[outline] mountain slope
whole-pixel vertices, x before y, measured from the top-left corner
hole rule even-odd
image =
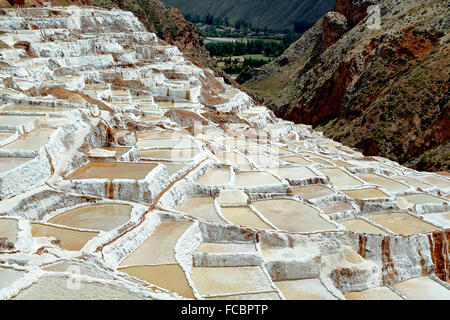
[[[343,143],[360,149],[367,155],[381,155],[422,170],[450,169],[450,148],[448,144],[450,133],[449,97],[450,81],[449,4],[439,0],[422,0],[413,2],[404,0],[383,1],[379,2],[381,13],[381,29],[367,28],[366,7],[379,1],[373,0],[337,0],[334,10],[320,20],[281,56],[273,62],[261,68],[248,71],[237,78],[253,95],[267,104],[280,116],[298,123],[312,124],[316,129],[323,130],[326,135]],[[276,83],[276,89],[271,88]]]
[[[195,1],[183,0],[161,0],[167,5],[178,8],[184,14],[197,15],[200,17],[204,17],[209,14],[223,19],[228,18],[229,22],[232,24],[239,20],[250,23],[255,27],[272,29],[277,30],[292,29],[296,22],[314,23],[324,14],[332,8],[334,0],[250,0],[246,1],[234,0],[223,1],[211,0],[199,0]]]

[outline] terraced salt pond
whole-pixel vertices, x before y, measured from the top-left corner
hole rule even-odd
[[[403,209],[408,209],[414,207],[414,205],[433,204],[442,204],[447,201],[445,200],[428,194],[422,193],[419,193],[415,194],[411,194],[397,197],[397,201],[400,208]]]
[[[390,235],[383,230],[371,224],[366,221],[361,219],[356,218],[354,219],[343,221],[339,221],[339,224],[343,225],[348,231],[360,233],[375,234],[383,235],[386,236]]]
[[[312,232],[322,230],[337,230],[336,226],[322,218],[317,210],[311,207],[294,200],[286,199],[275,199],[271,200],[254,201],[252,204],[263,216],[278,228],[284,230],[295,232]]]
[[[361,174],[363,175],[358,175],[359,178],[370,184],[373,184],[384,188],[390,192],[401,192],[407,190],[409,187],[402,183],[393,180],[383,176],[375,174]]]
[[[337,300],[337,298],[328,291],[318,278],[312,279],[290,280],[280,281],[274,282],[279,289],[287,300]]]
[[[17,270],[10,268],[0,267],[0,291],[3,287],[4,288],[9,286],[24,276],[26,272]]]
[[[193,148],[195,147],[195,143],[190,139],[188,138],[168,139],[164,138],[160,138],[158,139],[151,139],[139,140],[137,143],[137,147],[142,148],[154,148],[159,149],[172,148],[176,149],[176,148],[180,149]]]
[[[388,288],[386,287],[378,287],[356,292],[351,292],[344,295],[347,300],[402,300],[402,298],[397,294]]]
[[[308,165],[312,163],[311,161],[307,160],[304,158],[300,156],[287,156],[283,157],[280,157],[279,160],[280,160],[297,164],[304,165]]]
[[[201,177],[197,180],[197,183],[203,185],[221,185],[230,183],[230,170],[227,168],[211,168]]]
[[[142,300],[138,296],[131,294],[127,290],[113,287],[105,284],[97,283],[80,282],[79,287],[70,287],[70,283],[73,283],[73,280],[61,277],[45,277],[40,279],[30,287],[20,292],[16,296],[11,299],[14,300],[86,300]]]
[[[199,155],[201,151],[195,147],[191,149],[157,149],[143,150],[139,150],[138,153],[141,158],[153,159],[176,160],[181,160],[181,161],[193,159],[195,156]]]
[[[319,170],[324,174],[329,177],[332,184],[339,187],[350,186],[357,186],[363,184],[363,183],[356,179],[351,176],[341,169],[337,168],[323,168]]]
[[[16,115],[0,115],[0,127],[4,127],[13,128],[15,127],[24,125],[28,123],[33,122],[40,118],[40,116],[36,116]]]
[[[99,232],[87,231],[82,231],[76,230],[60,227],[48,225],[40,223],[31,223],[31,233],[33,237],[52,237],[60,240],[60,244],[61,248],[71,251],[80,251],[88,241],[97,236]]]
[[[268,278],[259,266],[257,267],[194,267],[191,274],[191,277],[197,290],[202,296],[211,295],[219,295],[255,292],[273,291]]]
[[[291,190],[293,194],[298,196],[302,199],[313,199],[328,196],[334,194],[334,191],[327,187],[321,186],[304,186],[300,187],[297,187]]]
[[[86,179],[131,179],[140,180],[145,178],[157,165],[153,163],[142,163],[120,162],[99,162],[93,161],[76,170],[72,173],[66,176],[65,180]]]
[[[435,281],[427,277],[418,277],[394,284],[393,287],[410,300],[450,300],[450,291]]]
[[[1,218],[0,216],[0,238],[4,238],[3,237],[7,238],[9,242],[15,243],[17,241],[18,229],[18,221],[15,219],[5,218]]]
[[[419,234],[439,230],[439,228],[434,226],[419,219],[408,214],[404,213],[389,213],[374,215],[367,216],[367,218],[374,221],[380,225],[396,233],[396,234],[409,235]]]
[[[194,217],[203,219],[214,222],[220,223],[224,223],[224,222],[217,213],[214,204],[214,197],[194,197],[186,200],[180,205],[174,209],[177,211],[183,212],[189,215]]]
[[[364,189],[346,190],[341,191],[346,194],[350,198],[362,200],[367,199],[374,199],[385,198],[389,197],[389,195],[376,188],[362,188]]]
[[[85,206],[66,211],[57,215],[49,220],[50,223],[68,226],[68,227],[95,230],[109,231],[118,227],[124,224],[130,220],[130,215],[132,208],[132,206],[125,204],[95,204],[93,205]]]
[[[174,249],[178,240],[188,227],[192,225],[192,222],[163,222],[157,226],[157,227],[150,237],[146,240],[127,257],[123,260],[120,266],[140,265],[169,264],[173,264],[176,263],[174,252]]]
[[[285,167],[281,168],[271,169],[274,173],[283,178],[288,179],[311,179],[317,177],[317,174],[316,174],[308,168],[306,167]]]
[[[6,157],[2,157],[4,158],[0,158],[0,173],[8,171],[17,167],[22,164],[27,162],[31,160],[30,158],[20,158]]]
[[[329,203],[318,205],[322,210],[325,214],[331,214],[335,213],[349,210],[353,210],[354,208],[351,204],[346,201],[334,201]]]
[[[17,149],[24,150],[37,150],[41,147],[48,143],[49,137],[55,130],[50,128],[40,128],[42,129],[37,129],[29,133],[27,133],[20,137],[16,140],[0,148],[7,149],[13,150]]]
[[[225,152],[216,155],[223,164],[235,167],[244,170],[251,170],[252,168],[246,157],[243,156],[234,152]]]
[[[169,176],[171,176],[180,171],[185,167],[187,166],[188,162],[182,162],[162,161],[156,161],[146,160],[142,160],[142,162],[149,163],[161,164],[165,166],[168,172]]]
[[[273,228],[265,222],[253,212],[250,208],[246,206],[240,207],[221,207],[222,214],[226,219],[235,225],[237,225],[259,229],[268,229],[273,230]]]
[[[186,298],[195,299],[192,289],[189,285],[184,272],[180,266],[176,264],[165,264],[167,265],[135,266],[120,268],[118,270],[126,273],[137,278],[148,282],[149,283],[176,293]]]
[[[250,172],[242,172],[236,173],[235,186],[240,187],[246,187],[257,186],[268,185],[279,184],[282,182],[274,176],[266,172],[256,171]]]

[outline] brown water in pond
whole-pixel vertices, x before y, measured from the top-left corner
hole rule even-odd
[[[403,300],[401,297],[388,288],[386,287],[380,287],[376,288],[368,289],[367,290],[355,292],[351,292],[344,295],[344,297],[348,300]]]
[[[271,200],[256,201],[251,204],[265,217],[273,224],[280,229],[283,230],[295,232],[312,232],[320,230],[336,230],[336,227],[331,223],[322,218],[317,210],[294,200],[286,199],[275,199]]]
[[[403,184],[383,176],[375,174],[361,174],[363,175],[358,175],[359,178],[370,184],[373,184],[382,187],[391,192],[399,192],[407,190],[409,187]]]
[[[131,211],[133,207],[131,205],[123,204],[93,204],[95,205],[84,206],[64,212],[50,219],[49,222],[55,224],[63,225],[75,228],[109,231],[118,227],[129,221]]]
[[[324,161],[328,160],[328,159],[317,154],[309,152],[301,152],[298,154],[300,154],[304,156],[321,159],[322,160],[326,160]]]
[[[340,167],[351,168],[356,166],[352,164],[342,160],[331,160],[331,162],[335,164],[335,165]]]
[[[426,175],[424,176],[419,176],[418,179],[425,182],[447,191],[448,190],[450,190],[450,180],[446,179],[447,178],[436,176]]]
[[[316,174],[306,167],[282,167],[284,168],[280,168],[272,169],[273,172],[279,176],[286,179],[310,179],[318,176]]]
[[[398,283],[394,284],[394,288],[410,300],[450,300],[450,290],[447,289],[433,280],[427,277],[420,277],[411,279]]]
[[[141,266],[126,267],[117,269],[122,272],[124,272],[139,279],[149,282],[149,283],[176,293],[186,298],[196,299],[190,286],[187,280],[184,272],[180,266],[176,264],[167,264],[165,265]]]
[[[330,178],[332,184],[339,187],[346,186],[354,186],[361,185],[362,183],[348,174],[342,170],[338,168],[323,168],[319,170],[324,174]]]
[[[280,281],[274,282],[279,289],[287,300],[337,300],[337,298],[330,293],[324,286],[319,279],[315,278],[315,279],[290,280],[284,281]]]
[[[332,166],[332,163],[320,158],[315,158],[311,157],[310,160],[317,164],[320,164],[328,166]]]
[[[299,187],[292,189],[292,193],[299,196],[300,198],[305,199],[313,199],[321,197],[328,196],[334,193],[332,189],[322,186],[301,186],[303,187]]]
[[[41,128],[43,129],[38,129],[31,132],[27,133],[20,137],[16,140],[0,148],[6,149],[10,149],[33,150],[37,150],[41,147],[48,143],[49,136],[56,130],[54,129],[47,129]]]
[[[413,194],[401,196],[397,197],[397,201],[400,208],[405,209],[411,208],[415,205],[428,204],[428,203],[433,204],[443,204],[446,200],[423,193],[416,193],[418,194]]]
[[[131,179],[140,180],[145,178],[151,170],[152,170],[158,165],[151,163],[141,163],[119,162],[97,162],[93,161],[76,170],[65,178],[65,180],[86,179]]]
[[[61,112],[77,110],[74,108],[54,107],[50,107],[34,105],[10,105],[12,106],[7,106],[1,109],[2,112],[7,111],[13,111],[18,112],[16,111],[25,112],[37,112],[54,113]]]
[[[343,225],[348,231],[359,233],[376,234],[384,235],[385,236],[390,235],[381,229],[361,219],[356,218],[354,219],[344,221],[340,221],[339,224]]]
[[[282,182],[276,178],[276,177],[266,172],[260,172],[254,171],[256,172],[244,172],[236,173],[235,185],[238,187],[256,186],[267,185],[278,184]]]
[[[197,183],[203,185],[217,185],[228,184],[230,181],[230,170],[227,168],[211,168],[201,177],[197,180]]]
[[[224,189],[220,191],[219,196],[217,200],[220,205],[247,205],[249,198],[247,194],[243,191],[238,189]]]
[[[18,166],[31,160],[33,159],[28,158],[20,158],[7,157],[3,158],[0,158],[0,173],[8,171]]]
[[[366,189],[348,190],[341,191],[349,197],[355,199],[370,199],[385,198],[390,196],[380,190],[373,188],[364,188]]]
[[[146,116],[142,116],[138,119],[141,121],[147,122],[160,121],[168,120],[168,118],[164,116],[160,115],[144,115]]]
[[[177,242],[181,236],[192,223],[193,222],[162,222],[147,239],[126,258],[122,262],[120,266],[132,265],[165,264],[171,264],[176,263],[174,251]]]
[[[0,132],[0,143],[3,140],[7,139],[8,138],[9,138],[15,134],[14,132]]]
[[[33,237],[53,237],[60,240],[60,245],[63,249],[71,251],[80,251],[88,241],[97,236],[99,232],[82,231],[74,230],[37,223],[31,223],[31,232]]]
[[[270,284],[269,280],[260,267],[194,267],[191,274],[194,285],[197,290],[201,295],[232,294],[273,290]]]
[[[202,152],[196,148],[190,149],[164,149],[142,150],[138,151],[139,156],[143,158],[164,159],[168,159],[168,160],[172,159],[176,160],[180,159],[185,160],[190,160]]]
[[[116,157],[121,157],[129,151],[131,150],[131,147],[102,147],[102,149],[105,149],[109,151],[115,151],[116,153]]]
[[[281,157],[279,158],[280,160],[289,162],[303,165],[307,165],[311,164],[311,161],[307,160],[304,158],[300,156],[289,156],[285,157]]]
[[[201,218],[210,221],[220,223],[224,223],[224,222],[217,213],[214,204],[214,197],[194,197],[189,199],[188,199],[175,209],[177,211],[183,212],[189,215],[197,218]]]
[[[216,155],[222,163],[228,165],[245,170],[251,170],[252,167],[250,165],[246,157],[243,156],[234,152],[225,152]]]
[[[417,218],[405,213],[393,213],[388,213],[377,215],[373,215],[366,217],[371,220],[372,220],[386,228],[398,234],[406,235],[420,234],[438,230],[440,229]]]
[[[11,300],[141,300],[141,298],[128,292],[127,290],[110,286],[105,284],[81,282],[79,288],[76,287],[76,283],[72,280],[68,278],[58,277],[44,277],[30,287],[21,291]]]
[[[136,134],[138,140],[150,139],[154,139],[173,138],[171,139],[179,138],[183,136],[182,133],[171,131],[153,130],[149,130],[151,131],[146,131],[140,132]]]
[[[6,268],[0,267],[0,290],[9,286],[24,276],[26,272],[17,270],[10,268]]]
[[[221,207],[222,214],[227,220],[231,222],[235,225],[260,229],[268,229],[273,230],[273,228],[266,223],[253,212],[249,207],[245,206],[246,207]]]
[[[4,218],[0,218],[0,238],[5,237],[11,242],[14,243],[17,241],[18,229],[18,222],[16,219]]]

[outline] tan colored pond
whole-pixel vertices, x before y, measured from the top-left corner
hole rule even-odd
[[[317,210],[313,208],[294,200],[286,199],[271,199],[273,200],[254,201],[252,204],[260,213],[274,225],[280,229],[283,230],[295,232],[312,232],[322,230],[336,230],[336,227],[331,223],[322,218]]]
[[[341,169],[337,168],[323,168],[319,170],[324,174],[330,178],[332,184],[339,187],[348,186],[355,186],[360,185],[363,183],[356,179],[351,176]]]
[[[192,225],[192,222],[163,222],[157,226],[157,227],[148,239],[147,239],[126,258],[122,262],[119,266],[134,265],[163,264],[172,264],[176,263],[174,252],[174,249],[178,240],[188,227]]]
[[[18,222],[16,219],[4,218],[0,218],[0,238],[5,237],[11,242],[14,243],[17,241],[18,231]]]
[[[325,214],[331,214],[339,212],[353,209],[353,206],[349,203],[345,201],[334,201],[325,205],[320,206],[320,207]]]
[[[24,276],[26,272],[17,270],[10,268],[6,268],[0,267],[0,290],[9,286]]]
[[[131,150],[131,147],[102,147],[102,149],[105,149],[109,151],[113,151],[116,152],[116,157],[121,157],[129,151]]]
[[[268,229],[273,230],[273,228],[266,223],[260,218],[247,206],[241,207],[222,207],[221,210],[224,217],[235,225],[237,225],[254,228],[259,229]]]
[[[220,161],[224,164],[228,165],[245,170],[251,170],[252,168],[249,163],[246,157],[243,156],[234,152],[223,152],[225,153],[220,153],[216,155]]]
[[[138,140],[137,145],[137,147],[142,148],[156,148],[160,149],[171,148],[169,149],[175,148],[179,149],[194,148],[195,146],[194,142],[191,139],[187,138],[177,138],[175,139],[159,138],[157,139],[148,139]]]
[[[0,141],[7,139],[11,137],[16,133],[14,132],[1,132],[0,130]]]
[[[321,158],[315,158],[311,157],[310,160],[317,164],[320,164],[328,166],[332,166],[332,163],[328,161]]]
[[[76,286],[78,283],[68,278],[58,277],[44,277],[30,287],[20,292],[11,300],[141,300],[141,298],[130,293],[124,289],[117,288],[104,284],[96,283],[80,282],[78,287]]]
[[[450,300],[450,291],[433,280],[427,277],[418,277],[394,284],[394,288],[409,299],[412,300]]]
[[[409,177],[400,176],[396,176],[395,179],[405,182],[410,185],[414,187],[423,189],[424,190],[432,188],[432,185],[429,184],[421,181],[415,178]]]
[[[77,228],[93,230],[109,231],[118,227],[129,221],[131,212],[133,207],[131,205],[123,204],[95,204],[93,205],[85,206],[66,211],[54,217],[49,220],[50,223],[68,226],[73,228]]]
[[[302,187],[297,187],[293,189],[292,188],[292,193],[298,196],[303,199],[313,199],[331,195],[334,193],[332,189],[322,186],[300,186]]]
[[[163,161],[159,161],[145,160],[141,160],[141,162],[150,163],[163,164],[166,168],[169,175],[170,176],[178,172],[185,167],[189,163],[185,162],[181,162]]]
[[[331,162],[337,166],[341,167],[350,168],[354,167],[356,166],[352,164],[342,160],[331,160]]]
[[[287,300],[337,300],[337,298],[328,291],[318,278],[312,279],[290,280],[284,281],[280,281],[274,282],[279,289]]]
[[[279,168],[271,169],[274,173],[283,178],[288,179],[309,179],[317,177],[317,175],[307,167],[282,167],[284,168]]]
[[[355,199],[373,199],[384,198],[389,197],[389,195],[376,188],[363,188],[365,189],[347,190],[346,190],[341,191],[349,197]]]
[[[0,148],[7,149],[36,150],[48,143],[49,136],[55,131],[55,129],[41,128],[25,134],[14,141]]]
[[[206,300],[258,300],[281,300],[277,292],[273,291],[275,292],[268,292],[260,293],[248,294],[228,295],[224,296],[208,297],[204,299]]]
[[[307,160],[304,158],[300,156],[287,156],[283,157],[280,157],[279,160],[280,160],[297,164],[304,165],[308,165],[312,163],[311,161]]]
[[[319,155],[315,153],[309,152],[299,152],[299,154],[300,154],[307,157],[314,158],[316,158],[327,161],[328,159]]]
[[[177,160],[181,159],[182,160],[189,160],[201,153],[201,150],[197,148],[190,149],[164,149],[142,150],[138,151],[139,156],[143,158],[158,159]]]
[[[224,223],[224,222],[217,213],[214,204],[214,197],[194,197],[186,200],[179,206],[174,209],[177,211],[183,212],[193,217],[199,218],[214,222],[220,223]]]
[[[18,112],[16,111],[25,112],[36,112],[55,113],[60,112],[71,111],[75,110],[74,108],[54,107],[50,107],[35,105],[10,105],[2,108],[1,109],[2,112],[7,111],[11,111]]]
[[[31,160],[30,158],[19,158],[7,157],[3,157],[5,158],[0,158],[0,173],[8,171],[15,168],[16,167]]]
[[[420,180],[435,186],[439,188],[448,191],[446,190],[450,190],[450,180],[446,179],[447,178],[437,176],[429,175],[425,175],[423,176],[419,176],[418,179],[420,179]]]
[[[218,199],[218,203],[221,205],[246,205],[248,202],[249,197],[248,196],[244,191],[237,189],[224,189],[220,191]]]
[[[65,228],[47,225],[39,223],[31,223],[31,232],[33,237],[53,237],[60,240],[60,244],[61,248],[71,251],[80,251],[88,241],[97,236],[98,232],[83,231],[73,230]]]
[[[100,162],[92,161],[65,177],[65,180],[86,179],[131,179],[140,180],[145,178],[157,165],[153,163],[148,163],[140,162],[142,163],[120,162]]]
[[[361,219],[356,218],[354,219],[344,221],[340,221],[339,224],[343,225],[348,231],[359,233],[376,234],[387,236],[389,234],[377,227]]]
[[[160,115],[144,115],[146,116],[142,116],[138,119],[141,121],[148,122],[161,121],[168,120],[168,118],[164,116]]]
[[[256,253],[256,247],[254,243],[202,243],[197,249],[195,253],[219,254],[247,253]]]
[[[397,213],[388,213],[377,215],[373,215],[366,217],[369,219],[374,221],[380,225],[398,234],[407,235],[422,234],[440,229],[417,218],[405,213]]]
[[[409,187],[404,184],[380,175],[376,174],[361,174],[363,175],[358,175],[359,178],[370,184],[373,184],[382,187],[391,192],[399,192],[407,190]]]
[[[178,264],[167,264],[163,265],[143,266],[136,266],[121,268],[117,269],[139,279],[146,281],[149,283],[173,292],[175,292],[186,298],[195,299],[192,289],[189,285],[184,272]]]
[[[242,172],[236,173],[235,185],[238,187],[245,187],[256,186],[267,185],[278,184],[282,182],[274,176],[266,172],[255,171],[253,172]]]
[[[387,287],[378,287],[356,292],[351,292],[344,295],[344,297],[348,300],[402,300],[402,298]]]
[[[191,274],[191,277],[197,290],[201,295],[232,294],[265,291],[271,291],[273,290],[267,277],[259,266],[256,267],[194,267]]]
[[[227,168],[211,168],[201,177],[197,180],[197,183],[203,185],[219,185],[228,184],[230,181],[230,170]]]
[[[422,193],[416,193],[418,194],[413,194],[401,196],[397,197],[397,201],[400,208],[403,209],[407,209],[411,208],[415,205],[430,204],[442,204],[446,201],[445,200],[428,194]]]

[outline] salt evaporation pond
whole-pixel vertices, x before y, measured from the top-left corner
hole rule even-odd
[[[292,280],[278,281],[274,282],[279,289],[287,300],[337,300],[337,298],[328,291],[318,278],[312,279],[306,279]]]
[[[217,213],[214,204],[214,197],[193,197],[185,201],[174,210],[182,212],[194,217],[203,219],[214,222],[220,223],[224,223],[224,222]]]
[[[236,225],[260,229],[274,229],[266,223],[259,217],[247,206],[240,207],[221,207],[222,214],[226,219]]]
[[[140,180],[145,178],[157,165],[152,163],[142,163],[120,162],[97,162],[93,161],[76,170],[72,173],[66,176],[65,180],[88,179],[131,179]]]
[[[394,212],[390,213],[386,213],[377,215],[373,215],[367,216],[367,218],[374,221],[380,225],[398,234],[412,235],[417,234],[426,233],[438,230],[439,228],[436,227],[417,218],[405,213],[397,213]]]
[[[227,168],[211,168],[200,178],[197,181],[198,184],[205,185],[219,185],[228,184],[230,181],[230,170]]]
[[[0,148],[7,149],[13,150],[17,149],[24,150],[37,150],[41,147],[48,143],[49,137],[56,129],[52,129],[43,128],[37,129],[29,133],[27,133],[20,137],[16,140]]]

